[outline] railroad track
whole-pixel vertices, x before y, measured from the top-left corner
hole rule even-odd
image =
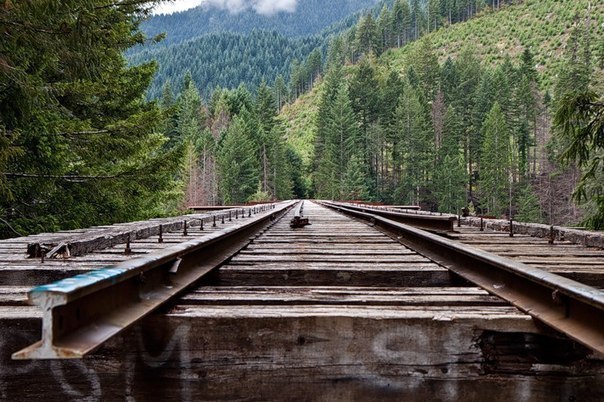
[[[204,234],[193,226],[185,236],[178,232],[164,233],[164,243],[173,246],[195,243],[201,252],[189,260],[181,253],[171,253],[154,236],[130,242],[131,252],[127,255],[123,244],[68,260],[25,262],[6,249],[4,260],[8,263],[3,277],[13,285],[0,288],[1,351],[0,398],[20,398],[47,395],[66,395],[92,399],[155,398],[181,399],[326,400],[418,399],[482,400],[493,395],[517,399],[543,400],[554,394],[562,400],[597,400],[603,398],[604,360],[590,348],[578,343],[511,304],[464,279],[476,273],[456,270],[450,260],[453,248],[444,253],[421,242],[434,236],[407,228],[404,215],[370,214],[362,207],[328,203],[321,205],[306,201],[302,212],[311,225],[292,229],[291,222],[300,211],[287,203],[254,215],[267,218],[240,236],[240,243],[213,247],[222,254],[218,269],[207,269],[186,289],[153,314],[96,345],[84,347],[85,355],[102,346],[100,350],[75,363],[65,360],[10,361],[8,356],[40,337],[40,312],[25,304],[25,286],[37,284],[40,272],[57,280],[79,269],[85,271],[107,263],[128,264],[139,272],[131,277],[139,287],[151,286],[153,275],[141,286],[140,265],[132,263],[151,249],[163,255],[157,266],[169,278],[178,258],[175,278],[209,256],[200,245],[243,224],[219,218],[217,228],[206,227]],[[455,227],[455,232],[436,237],[462,250],[461,241],[505,254],[522,248],[503,242],[509,235]],[[562,281],[546,294],[565,310],[570,296],[564,292],[568,283]],[[565,244],[555,244],[590,258],[597,259],[599,252]],[[601,276],[597,270],[576,278],[595,285]],[[603,335],[601,323],[594,322],[595,334],[582,343],[596,342]],[[27,386],[32,375],[38,378],[44,372],[50,373],[36,389]],[[19,250],[32,239],[12,241],[10,250]],[[85,289],[106,292],[109,286],[82,284]],[[495,294],[505,278],[498,277],[491,292]],[[580,285],[579,299],[593,295]],[[514,237],[520,246],[529,244],[528,238]],[[90,263],[85,270],[77,260]],[[432,225],[434,233],[445,230]]]

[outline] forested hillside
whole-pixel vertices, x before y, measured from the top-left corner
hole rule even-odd
[[[482,214],[558,224],[582,224],[604,228],[603,166],[604,138],[604,3],[591,1],[409,0],[386,1],[362,16],[349,30],[345,19],[332,26],[329,37],[290,38],[276,32],[216,33],[156,51],[148,48],[129,64],[124,52],[147,41],[137,28],[155,2],[132,0],[115,5],[111,0],[74,0],[70,2],[13,2],[0,10],[0,153],[0,237],[107,223],[175,213],[192,204],[229,204],[296,197],[310,197],[415,204],[431,210],[458,213],[463,207]],[[158,101],[145,101],[152,81],[150,92]]]
[[[229,33],[215,33],[177,45],[164,48],[146,50],[131,56],[131,62],[135,65],[155,60],[158,65],[158,69],[148,93],[151,98],[157,98],[161,93],[163,87],[167,82],[181,83],[186,73],[190,73],[206,99],[216,87],[235,88],[241,84],[254,88],[264,79],[272,82],[278,75],[289,76],[291,62],[307,59],[310,53],[322,44],[322,39],[314,36],[297,39],[288,38],[274,31],[254,31],[248,35]]]
[[[519,57],[526,48],[532,49],[535,59],[535,64],[541,89],[545,89],[553,85],[563,60],[562,55],[573,25],[588,6],[588,2],[568,0],[558,1],[524,0],[521,6],[509,7],[501,11],[438,31],[431,35],[432,45],[440,62],[444,62],[448,56],[454,58],[470,44],[476,56],[485,64],[492,65],[505,61],[506,56]],[[402,70],[407,62],[408,56],[412,54],[416,44],[393,50],[386,56],[384,62],[390,63],[392,68]],[[601,2],[592,1],[592,29],[601,26],[603,12]]]
[[[339,0],[331,2],[323,2],[316,0],[299,0],[294,12],[280,12],[273,14],[264,14],[250,6],[235,10],[204,3],[199,7],[180,13],[156,16],[143,23],[143,28],[150,37],[165,33],[163,40],[130,49],[127,54],[132,64],[136,65],[153,60],[157,61],[159,69],[148,92],[149,98],[157,98],[167,82],[181,82],[186,72],[190,72],[198,89],[206,99],[216,87],[232,89],[243,83],[250,88],[256,88],[264,80],[272,82],[280,76],[287,81],[292,75],[295,81],[303,81],[313,73],[304,70],[317,68],[306,64],[316,64],[317,54],[313,55],[314,60],[308,60],[313,50],[324,53],[327,46],[327,37],[341,32],[354,25],[361,14],[356,12],[373,6],[388,3],[392,0]],[[309,82],[298,82],[299,91],[308,89]]]
[[[298,37],[314,35],[331,25],[347,17],[354,12],[370,7],[376,4],[379,0],[298,0],[294,12],[281,11],[274,14],[248,7],[244,9],[220,7],[205,2],[200,6],[183,12],[166,15],[157,15],[142,23],[142,29],[150,38],[161,33],[166,33],[166,39],[162,42],[163,46],[179,43],[210,33],[226,32],[248,34],[255,30],[262,30],[275,31],[287,37]]]
[[[284,108],[281,118],[288,129],[286,138],[304,155],[308,155],[307,176],[312,194],[318,198],[363,199],[391,203],[420,204],[429,209],[457,213],[466,206],[485,214],[561,224],[581,222],[582,212],[570,195],[581,182],[589,218],[598,210],[595,196],[599,188],[575,163],[600,167],[576,141],[574,150],[567,147],[569,138],[581,131],[576,125],[565,131],[551,125],[553,117],[572,93],[585,93],[601,84],[602,74],[604,5],[586,1],[528,1],[519,5],[504,6],[496,12],[488,8],[468,22],[438,29],[438,24],[448,24],[447,17],[429,18],[429,9],[419,7],[421,18],[413,18],[413,4],[401,0],[391,9],[385,8],[376,20],[371,16],[363,17],[354,29],[331,46],[332,58],[340,60],[329,65],[323,81],[311,94]],[[597,92],[584,104],[586,114],[575,121],[597,121]],[[525,28],[530,21],[536,25],[532,31]],[[561,163],[560,155],[565,156],[566,165]],[[413,41],[431,30],[435,32]],[[396,49],[400,45],[410,41],[409,45]],[[593,138],[583,131],[583,138]]]

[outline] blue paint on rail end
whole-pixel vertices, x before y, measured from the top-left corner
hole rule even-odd
[[[128,270],[125,268],[106,268],[82,274],[69,278],[64,279],[56,282],[36,287],[31,290],[31,293],[53,292],[58,293],[70,293],[82,288],[107,280],[111,280],[114,285],[117,281],[118,277]]]

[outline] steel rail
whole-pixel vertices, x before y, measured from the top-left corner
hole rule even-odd
[[[441,232],[453,232],[455,223],[457,218],[453,216],[443,216],[419,214],[399,212],[383,209],[384,207],[378,208],[374,208],[370,206],[352,205],[347,203],[331,202],[332,205],[343,207],[357,211],[370,213],[384,217],[395,221],[401,223],[407,224],[429,230]]]
[[[380,209],[381,208],[392,209],[409,210],[420,211],[422,207],[415,205],[391,205],[375,204],[363,202],[351,201],[346,202],[342,201],[341,203],[349,204],[367,207],[372,208]]]
[[[510,303],[550,327],[563,333],[599,353],[604,355],[604,292],[593,287],[535,268],[523,263],[493,254],[422,230],[387,218],[328,202],[322,204],[354,217],[369,221],[399,239],[399,241],[445,267],[452,272]]]
[[[309,219],[304,217],[303,215],[304,201],[302,200],[303,201],[299,201],[294,211],[294,216],[290,223],[290,227],[295,228],[300,228],[310,224]]]
[[[278,217],[282,216],[295,203],[287,202],[274,205],[273,209],[239,221],[233,225],[214,232],[202,238],[189,241],[136,259],[125,261],[114,266],[84,274],[32,289],[28,295],[30,302],[43,309],[42,339],[12,355],[12,359],[56,359],[81,358],[99,348],[105,342],[121,332],[178,294],[190,285],[226,261],[249,242],[249,238],[268,226]]]

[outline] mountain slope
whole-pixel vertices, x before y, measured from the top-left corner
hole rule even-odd
[[[589,0],[526,0],[524,3],[506,7],[496,12],[489,11],[466,22],[456,24],[446,27],[427,35],[425,39],[431,42],[441,64],[449,57],[455,59],[462,49],[469,47],[485,66],[493,67],[502,62],[507,54],[517,61],[525,47],[530,47],[535,57],[541,90],[550,89],[554,82],[562,61],[561,55],[569,35],[576,14],[581,11],[583,16],[588,5]],[[315,133],[314,121],[316,117],[316,105],[322,87],[318,86],[303,98],[283,109],[280,119],[286,122],[288,142],[303,156],[308,167],[313,153]],[[396,70],[400,75],[405,75],[410,59],[416,52],[420,42],[413,42],[402,48],[389,50],[381,56],[380,63],[382,71]],[[593,41],[602,41],[604,37],[604,3],[595,4],[592,0],[592,22],[595,33]]]
[[[244,10],[234,14],[228,10],[204,5],[183,12],[166,15],[159,15],[152,18],[142,24],[142,30],[149,36],[154,36],[163,32],[167,34],[162,46],[180,43],[209,33],[222,32],[231,32],[247,34],[255,30],[274,30],[285,36],[298,37],[316,34],[331,25],[358,11],[375,5],[379,0],[300,0],[295,11],[291,13],[283,12],[272,15],[262,15],[251,9]]]
[[[209,96],[214,88],[219,86],[223,88],[234,88],[243,83],[251,88],[258,86],[263,79],[271,83],[278,74],[288,75],[291,62],[295,59],[305,59],[312,50],[321,45],[322,41],[319,37],[295,38],[288,38],[275,32],[255,31],[248,35],[229,33],[213,33],[181,44],[154,50],[149,49],[131,56],[131,62],[136,65],[151,60],[156,60],[159,67],[148,93],[149,97],[154,98],[159,96],[165,82],[169,81],[174,85],[179,85],[187,72],[191,72],[193,78],[202,95]]]
[[[483,63],[493,65],[504,60],[506,55],[516,59],[527,46],[534,53],[540,78],[541,88],[550,88],[560,65],[562,53],[575,17],[579,13],[583,14],[591,2],[593,25],[602,36],[604,29],[604,2],[597,2],[586,0],[525,0],[522,4],[506,7],[496,12],[491,11],[482,16],[460,24],[456,24],[430,34],[428,38],[442,63],[449,56],[453,58],[465,47],[470,46],[476,55]],[[417,42],[403,48],[389,51],[385,58],[386,63],[396,70],[401,70],[407,63],[407,58],[417,48]]]

